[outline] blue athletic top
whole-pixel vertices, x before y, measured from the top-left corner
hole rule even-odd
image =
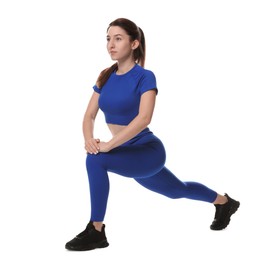
[[[144,68],[137,64],[130,70],[126,73],[121,75],[117,75],[116,72],[113,72],[105,84],[101,89],[96,86],[97,85],[93,86],[94,91],[100,94],[99,101],[99,107],[103,112],[105,116],[106,123],[116,124],[121,125],[128,125],[138,114],[139,110],[140,98],[143,93],[154,88],[158,94],[156,83],[156,79],[154,74],[152,71],[144,69]]]

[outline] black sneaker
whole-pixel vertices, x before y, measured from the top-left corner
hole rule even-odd
[[[79,234],[74,238],[70,241],[66,243],[65,248],[69,250],[79,251],[92,250],[97,248],[101,248],[108,247],[109,245],[105,233],[105,225],[103,225],[101,232],[96,230],[92,222],[90,221],[87,226],[85,230]]]
[[[215,205],[216,210],[214,220],[210,226],[211,230],[221,230],[227,227],[230,221],[232,215],[236,212],[240,205],[240,202],[235,200],[231,198],[226,194],[225,195],[228,199],[227,203],[221,205],[219,204]]]

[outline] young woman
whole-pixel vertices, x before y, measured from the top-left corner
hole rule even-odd
[[[107,31],[107,49],[112,59],[116,61],[112,66],[102,71],[98,78],[84,116],[83,125],[83,131],[87,155],[86,164],[89,182],[91,206],[91,215],[86,229],[64,245],[66,249],[79,251],[105,247],[109,245],[105,233],[105,227],[103,223],[106,211],[109,189],[108,172],[135,179],[139,184],[148,189],[173,199],[184,198],[212,203],[215,207],[215,216],[210,228],[214,230],[221,230],[227,227],[231,217],[237,210],[240,204],[226,194],[222,195],[200,183],[194,182],[181,182],[169,169],[164,166],[166,157],[164,147],[160,139],[153,134],[148,127],[151,121],[155,105],[155,101],[158,91],[155,76],[153,72],[144,68],[145,56],[145,40],[143,31],[133,22],[127,19],[119,18],[109,24]],[[99,108],[104,112],[106,122],[112,135],[111,139],[106,142],[94,137],[94,124]]]

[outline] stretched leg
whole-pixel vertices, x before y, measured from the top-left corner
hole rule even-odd
[[[181,198],[185,198],[213,203],[216,209],[214,219],[210,227],[213,230],[221,230],[227,227],[230,221],[232,215],[236,212],[240,205],[240,202],[235,200],[228,196],[228,194],[222,195],[218,194],[214,191],[204,185],[200,183],[194,182],[182,182],[165,167],[158,173],[150,177],[144,178],[136,178],[135,180],[143,186],[148,189],[173,199]]]
[[[211,203],[215,201],[217,197],[217,193],[204,185],[200,183],[196,182],[183,182],[176,177],[170,170],[164,167],[160,172],[152,176],[145,178],[135,178],[136,181],[146,188],[153,191],[173,199],[182,198],[186,198],[190,199],[203,201]]]

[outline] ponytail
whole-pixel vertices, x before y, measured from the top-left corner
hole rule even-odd
[[[112,73],[116,70],[117,70],[117,62],[115,63],[110,67],[103,70],[101,72],[98,77],[96,81],[96,85],[98,88],[102,88],[103,86],[109,78]]]

